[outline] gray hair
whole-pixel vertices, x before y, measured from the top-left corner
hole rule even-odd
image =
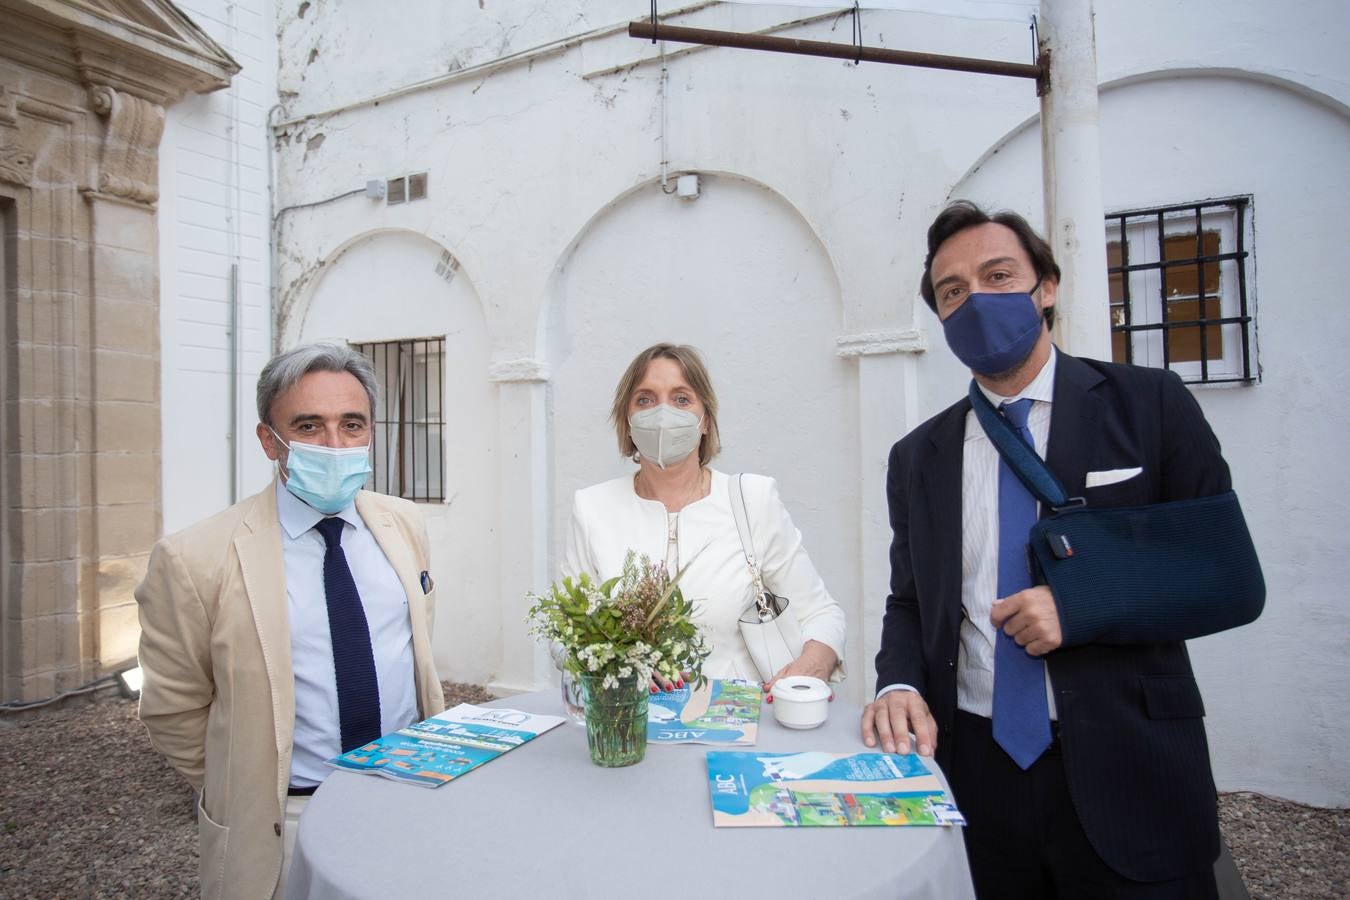
[[[271,428],[270,411],[277,398],[296,384],[306,375],[314,371],[346,372],[354,376],[366,391],[370,402],[370,412],[373,418],[377,407],[378,383],[374,368],[369,358],[354,350],[334,343],[315,343],[297,347],[275,356],[262,368],[257,385],[256,400],[259,420]]]

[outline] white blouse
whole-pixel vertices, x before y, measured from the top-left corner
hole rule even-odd
[[[690,566],[681,583],[683,594],[693,602],[695,617],[712,651],[702,670],[708,677],[757,679],[758,675],[738,629],[737,619],[751,601],[751,582],[730,502],[731,478],[712,469],[709,495],[682,508],[676,519],[675,558]],[[774,478],[745,474],[742,481],[751,536],[767,588],[790,601],[788,609],[796,614],[803,641],[816,640],[835,650],[842,671],[846,625],[843,610],[830,595],[803,548],[801,537],[779,497]],[[572,519],[561,568],[563,577],[575,577],[583,571],[602,581],[620,574],[629,548],[656,561],[667,559],[670,533],[667,511],[661,502],[637,496],[631,474],[579,490],[574,497]]]

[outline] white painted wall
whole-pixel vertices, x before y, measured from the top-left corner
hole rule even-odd
[[[436,269],[446,249],[421,235],[406,231],[386,231],[359,238],[329,261],[306,304],[297,339],[287,345],[321,341],[377,342],[421,337],[444,337],[444,404],[447,438],[443,443],[446,501],[420,503],[433,549],[431,574],[437,585],[438,611],[432,648],[442,678],[480,683],[494,678],[500,643],[496,466],[496,386],[487,380],[488,349],[481,305],[468,274],[461,269],[447,281]]]
[[[935,321],[916,296],[927,223],[954,192],[1039,215],[1039,158],[1034,133],[1019,133],[1038,111],[1031,84],[1008,79],[669,45],[665,80],[657,47],[625,37],[621,24],[646,11],[616,0],[520,5],[404,1],[371,12],[313,4],[302,19],[294,2],[279,12],[284,107],[277,130],[277,208],[299,207],[283,215],[277,264],[285,344],[310,328],[337,334],[314,317],[341,282],[324,272],[359,237],[391,228],[416,232],[457,255],[482,305],[487,380],[496,385],[496,478],[499,597],[480,625],[500,629],[500,641],[465,649],[464,671],[489,668],[497,686],[527,687],[547,680],[551,670],[524,634],[522,595],[551,579],[572,489],[623,470],[603,419],[614,382],[631,354],[659,337],[693,340],[705,351],[727,407],[725,468],[762,470],[783,480],[786,500],[831,588],[850,611],[851,700],[867,694],[887,578],[884,463],[891,441],[960,395],[968,376],[941,344]],[[1344,221],[1343,159],[1350,74],[1342,49],[1350,32],[1345,5],[1331,0],[1278,7],[1260,0],[1227,3],[1221,17],[1205,4],[1098,4],[1099,75],[1104,84],[1102,145],[1108,209],[1246,192],[1255,196],[1262,385],[1199,394],[1225,446],[1268,567],[1272,602],[1260,624],[1195,644],[1221,785],[1258,788],[1317,803],[1350,804],[1338,751],[1350,738],[1344,715],[1346,614],[1334,588],[1350,576],[1340,532],[1345,491],[1326,464],[1345,445],[1345,418],[1319,412],[1333,368],[1314,365],[1344,343],[1344,318],[1331,274]],[[868,44],[1024,61],[1031,53],[1024,27],[925,13],[865,12]],[[798,8],[709,4],[677,17],[678,24],[755,30],[806,17],[782,33],[808,39],[848,41],[849,19]],[[429,171],[429,199],[393,208],[348,194],[373,178]],[[671,169],[708,173],[705,196],[685,206],[650,187],[661,173],[663,139]],[[765,317],[766,368],[747,361],[747,331]],[[783,410],[805,410],[808,425],[782,430]],[[1298,303],[1279,298],[1297,284]],[[469,614],[442,608],[442,620]],[[1265,711],[1254,732],[1251,709]]]
[[[553,0],[532,3],[508,2],[393,0],[386,2],[333,3],[320,0],[282,0],[277,11],[281,42],[279,81],[281,92],[294,92],[299,102],[339,106],[509,55],[522,50],[641,15],[631,0]],[[364,64],[351,65],[358,57]]]
[[[243,67],[226,90],[187,98],[167,109],[159,163],[159,188],[163,525],[169,534],[232,504],[231,474],[237,465],[237,496],[242,498],[261,488],[271,476],[271,467],[256,443],[253,392],[258,373],[271,350],[269,219],[270,201],[267,113],[276,100],[275,12],[271,0],[223,3],[218,0],[183,0],[179,6]],[[230,351],[230,265],[237,265],[239,314],[238,397],[241,424],[237,456],[231,457]]]
[[[555,290],[569,282],[555,274],[578,248],[596,271],[614,267],[612,285],[649,285],[632,253],[650,224],[627,216],[621,229],[605,229],[604,212],[661,174],[661,68],[652,48],[616,31],[508,67],[468,72],[442,86],[350,110],[322,111],[350,86],[350,72],[311,70],[279,125],[278,206],[282,213],[280,258],[283,343],[293,343],[296,316],[327,263],[353,236],[390,226],[418,230],[454,251],[472,275],[483,304],[491,353],[490,377],[500,380],[503,458],[499,471],[504,537],[501,610],[502,648],[496,684],[524,688],[547,678],[524,633],[522,595],[548,581],[570,492],[613,456],[587,454],[581,471],[556,449],[569,443],[547,424],[570,421],[568,364],[554,335]],[[671,168],[730,174],[685,214],[720,204],[735,239],[708,241],[705,227],[670,234],[663,255],[696,237],[687,272],[704,284],[759,282],[778,296],[768,322],[767,353],[823,376],[823,383],[799,382],[819,409],[832,404],[829,434],[804,454],[780,441],[766,412],[729,417],[734,438],[724,465],[769,472],[784,480],[786,497],[832,589],[854,609],[876,589],[864,590],[857,558],[863,535],[856,503],[872,521],[885,521],[884,501],[874,482],[884,476],[885,442],[863,448],[857,433],[858,400],[837,387],[855,378],[859,363],[835,355],[835,339],[859,331],[908,325],[910,293],[896,288],[907,204],[935,210],[943,199],[942,181],[929,178],[924,165],[941,162],[924,151],[910,161],[914,123],[888,111],[912,101],[934,116],[961,91],[934,72],[872,72],[833,62],[754,56],[764,66],[746,67],[744,56],[707,51],[676,55],[671,48],[668,113]],[[783,228],[816,241],[812,252],[833,275],[833,309],[785,282],[776,244]],[[689,311],[711,360],[728,395],[764,384],[724,368],[742,355],[742,341],[718,334],[702,306]],[[430,173],[430,200],[389,207],[347,194],[372,178],[426,170]],[[625,310],[610,358],[591,361],[601,409],[586,402],[595,423],[623,363],[650,340],[628,331],[636,313]],[[780,11],[710,7],[692,18],[697,23],[742,28],[780,21]],[[857,609],[851,644],[855,675],[846,688],[860,699],[871,689],[864,612]],[[990,113],[1019,91],[1027,114],[1036,108],[1030,85],[990,82],[973,103]],[[934,26],[927,49],[959,51],[962,21],[923,15]],[[987,22],[972,28],[1007,55],[1025,36]],[[1001,134],[999,123],[984,114],[953,128],[987,143]],[[904,410],[878,410],[879,434],[899,434]],[[829,39],[839,22],[827,16],[800,29],[805,36]],[[784,154],[784,121],[824,122],[793,138]],[[640,209],[676,213],[680,207],[648,199]],[[967,162],[944,163],[943,178],[954,181]],[[823,77],[836,78],[843,97],[816,84]],[[629,239],[592,241],[592,228]],[[678,296],[677,283],[662,279],[661,296]],[[575,333],[584,344],[603,339],[592,329]],[[860,493],[855,475],[863,466],[872,474]],[[836,473],[847,489],[820,478],[812,473]],[[329,41],[337,20],[311,35]],[[283,44],[300,24],[283,20]],[[504,499],[535,483],[516,505]],[[736,191],[736,181],[772,187]],[[895,176],[878,185],[878,166]]]

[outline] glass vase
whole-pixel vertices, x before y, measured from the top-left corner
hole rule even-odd
[[[550,654],[554,664],[560,674],[561,693],[564,710],[570,720],[579,725],[584,725],[585,721],[583,692],[578,676],[568,669],[568,655],[565,649],[560,643],[552,642],[550,646]]]
[[[631,765],[641,761],[645,754],[647,737],[648,695],[648,681],[635,675],[625,679],[619,679],[617,685],[605,688],[603,675],[581,675],[580,680],[582,684],[585,706],[587,740],[592,762],[603,767],[618,767]]]
[[[573,723],[585,726],[585,706],[582,686],[579,681],[579,677],[564,668],[560,676],[563,707],[568,717]]]

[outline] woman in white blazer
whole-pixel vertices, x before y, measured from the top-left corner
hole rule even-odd
[[[717,401],[706,367],[693,347],[661,343],[642,351],[631,363],[617,387],[611,414],[621,452],[639,464],[635,473],[576,491],[562,567],[563,576],[575,577],[583,572],[602,580],[619,575],[629,549],[665,562],[672,573],[688,564],[680,589],[695,605],[696,617],[712,650],[703,670],[708,677],[756,679],[758,675],[736,624],[751,599],[751,581],[731,505],[735,479],[707,465],[720,448],[717,426]],[[774,676],[809,675],[824,679],[841,678],[846,618],[811,563],[772,478],[746,474],[741,479],[750,533],[767,589],[790,600],[788,613],[796,615],[804,645],[800,656]],[[669,690],[671,685],[654,676],[655,687]]]

